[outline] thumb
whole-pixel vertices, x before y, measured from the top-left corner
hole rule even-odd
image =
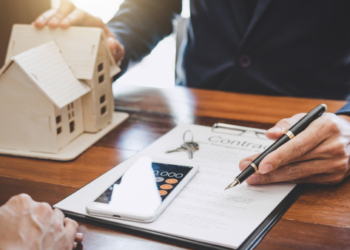
[[[115,41],[114,41],[113,37],[108,37],[107,41],[109,46],[110,52],[111,50],[112,55],[114,55],[118,52],[116,51],[117,47]]]
[[[112,54],[117,65],[121,65],[120,64],[124,57],[125,51],[124,47],[123,46],[116,38],[112,37],[108,37],[107,40],[109,47],[110,50]]]
[[[276,140],[283,135],[286,130],[289,129],[303,117],[306,113],[299,113],[301,114],[297,114],[289,118],[286,118],[281,120],[273,127],[266,131],[266,137],[272,140]]]

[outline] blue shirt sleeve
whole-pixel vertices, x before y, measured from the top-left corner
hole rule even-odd
[[[339,114],[346,115],[350,115],[350,102],[347,102],[341,109],[336,112],[337,115],[341,115]]]
[[[125,56],[121,64],[122,74],[132,65],[138,62],[152,50],[158,43],[162,39],[166,36],[171,34],[173,30],[173,25],[172,20],[181,13],[182,7],[182,0],[125,0],[125,2],[121,5],[119,10],[113,18],[109,21],[107,25],[111,31],[115,34],[117,38],[125,48]]]

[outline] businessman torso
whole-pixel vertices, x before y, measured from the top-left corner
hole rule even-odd
[[[250,20],[249,14],[244,5],[244,0],[219,1],[192,0],[191,5],[191,16],[182,65],[184,73],[179,83],[192,87],[261,94],[327,98],[334,99],[345,99],[350,93],[350,1],[326,1],[285,0],[281,1],[259,0],[254,13]]]
[[[187,38],[184,42],[183,57],[178,60],[180,66],[178,83],[190,87],[249,93],[337,99],[346,99],[350,93],[350,1],[344,0],[331,1],[325,0],[191,0],[191,16],[188,27]],[[126,48],[126,58],[124,66],[132,61],[138,61],[152,49],[162,37],[171,33],[171,21],[181,10],[181,0],[126,0],[120,11],[109,25],[115,32]]]

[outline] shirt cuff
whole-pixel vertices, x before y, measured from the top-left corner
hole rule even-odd
[[[334,114],[341,115],[350,115],[350,102],[347,102],[346,105],[345,105],[339,110]]]

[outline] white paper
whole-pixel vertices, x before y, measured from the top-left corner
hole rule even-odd
[[[196,175],[174,200],[155,222],[146,224],[112,219],[105,219],[112,221],[167,234],[231,248],[237,248],[264,220],[295,186],[295,184],[278,184],[259,186],[249,186],[244,183],[237,187],[224,191],[225,187],[233,181],[235,176],[240,172],[238,165],[240,160],[245,157],[262,151],[273,142],[260,135],[258,137],[252,128],[240,135],[213,132],[210,127],[195,125],[179,125],[147,148],[133,157],[114,168],[56,205],[60,209],[81,214],[88,215],[85,209],[86,205],[102,193],[134,162],[141,156],[150,156],[169,160],[169,163],[177,163],[199,165],[200,169]],[[165,151],[179,147],[182,142],[182,135],[187,130],[191,130],[194,135],[194,139],[200,146],[200,150],[194,153],[194,158],[190,161],[186,152],[181,152],[166,154]],[[263,131],[257,128],[256,133]],[[245,127],[241,127],[243,132]]]

